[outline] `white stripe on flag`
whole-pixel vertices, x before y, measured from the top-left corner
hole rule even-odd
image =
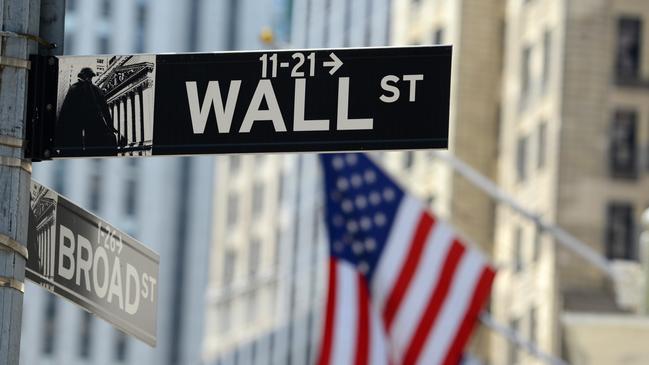
[[[370,305],[370,331],[371,335],[370,342],[370,347],[369,364],[374,365],[388,365],[388,353],[389,349],[384,328],[383,322],[374,305]]]
[[[406,292],[395,317],[390,336],[394,339],[393,358],[398,360],[402,358],[427,308],[431,296],[437,285],[454,238],[454,231],[444,222],[438,220],[428,237],[422,255],[421,260]]]
[[[406,194],[403,198],[397,212],[385,246],[382,253],[373,276],[371,285],[372,293],[372,298],[378,311],[382,312],[388,296],[393,287],[395,282],[399,276],[400,271],[409,251],[412,237],[416,229],[423,210],[422,204],[417,200]]]
[[[485,261],[481,254],[476,250],[468,248],[465,253],[454,276],[452,285],[437,319],[436,323],[431,331],[418,359],[418,364],[440,364],[445,358],[452,344],[471,304],[475,290],[485,266]]]
[[[337,260],[336,265],[337,274],[336,287],[336,304],[334,312],[333,331],[330,364],[353,364],[355,360],[357,335],[358,315],[358,273],[353,266],[341,260]]]

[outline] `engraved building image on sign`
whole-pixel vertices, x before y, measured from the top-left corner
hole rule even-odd
[[[80,148],[87,155],[97,154],[142,156],[151,154],[153,139],[153,114],[155,71],[155,55],[129,55],[127,56],[67,57],[59,61],[59,83],[57,93],[57,120],[55,129],[57,149]]]

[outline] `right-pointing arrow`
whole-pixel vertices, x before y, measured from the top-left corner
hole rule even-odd
[[[329,71],[330,75],[333,75],[343,64],[343,63],[333,52],[329,55],[332,61],[327,61],[323,62],[323,66],[326,67],[332,67]]]

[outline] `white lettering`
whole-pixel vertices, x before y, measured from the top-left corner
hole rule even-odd
[[[218,133],[229,133],[237,100],[241,84],[241,80],[231,80],[226,102],[224,107],[219,85],[219,81],[209,81],[204,100],[199,108],[197,85],[195,81],[186,81],[186,88],[193,130],[194,134],[202,134],[205,130],[207,120],[209,116],[212,104],[214,106],[216,117]]]
[[[305,110],[306,78],[299,78],[295,80],[295,90],[294,113],[294,118],[293,131],[312,131],[329,130],[329,120],[325,119],[319,120],[305,120]]]
[[[111,276],[107,299],[108,303],[112,303],[113,296],[117,296],[120,309],[124,310],[124,303],[122,291],[122,284],[121,267],[119,257],[115,257],[112,269],[112,274]]]
[[[81,286],[81,280],[82,274],[85,278],[84,282],[86,290],[90,291],[90,271],[92,268],[92,247],[90,241],[81,235],[78,235],[77,238],[78,247],[77,245],[76,266],[76,285]],[[86,257],[84,260],[84,250],[86,253]]]
[[[337,130],[356,130],[373,129],[373,118],[366,118],[352,119],[348,117],[349,101],[349,77],[339,77],[338,97],[337,120]]]
[[[60,224],[59,256],[58,259],[59,259],[58,274],[67,280],[71,280],[74,276],[74,272],[75,266],[74,257],[75,241],[73,232],[68,228]],[[69,266],[67,268],[65,265],[65,258],[69,262]]]
[[[102,247],[98,246],[95,252],[93,262],[93,285],[95,292],[99,298],[104,298],[107,294],[109,283],[109,269],[108,258],[106,250]],[[99,268],[99,264],[100,258],[103,263],[103,282],[100,286],[98,272]]]
[[[255,121],[272,121],[275,131],[285,132],[287,130],[279,106],[271,81],[267,79],[261,79],[258,84],[239,131],[241,133],[249,133]],[[259,108],[264,97],[266,99],[268,106],[268,110],[260,110]]]
[[[422,74],[414,74],[412,75],[404,75],[403,78],[404,81],[409,81],[410,85],[409,101],[413,102],[415,101],[416,85],[416,81],[420,81],[424,79],[424,75]]]
[[[135,314],[139,306],[140,298],[140,286],[139,275],[135,267],[127,263],[126,266],[126,291],[125,295],[126,299],[125,304],[125,311],[129,314]],[[130,295],[133,291],[134,295]]]
[[[399,99],[400,95],[400,89],[394,85],[391,85],[390,82],[395,83],[395,84],[399,81],[399,77],[392,75],[388,75],[383,77],[381,81],[381,86],[383,90],[393,94],[390,96],[381,94],[380,100],[385,103],[392,103]]]

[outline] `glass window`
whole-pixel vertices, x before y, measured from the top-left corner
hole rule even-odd
[[[552,43],[552,34],[550,30],[545,30],[543,37],[543,55],[542,78],[542,90],[545,91],[547,90],[547,86],[550,78],[551,67]]]
[[[112,12],[112,7],[111,0],[103,0],[101,4],[101,15],[105,17],[110,17]]]
[[[635,178],[637,175],[636,127],[637,113],[631,110],[618,110],[615,112],[610,135],[609,160],[611,173],[613,177],[620,178]]]
[[[98,212],[100,208],[101,204],[102,193],[103,187],[103,180],[101,174],[103,167],[103,161],[99,159],[93,159],[91,168],[92,169],[91,174],[89,187],[88,206],[90,210],[94,212]]]
[[[546,150],[547,136],[547,123],[543,121],[538,125],[538,132],[537,137],[538,135],[537,146],[537,168],[544,168],[546,161],[546,154],[547,148]]]
[[[444,41],[444,29],[440,27],[434,31],[433,40],[433,44],[442,44]]]
[[[43,345],[42,350],[43,354],[47,356],[52,355],[54,350],[55,340],[57,336],[56,324],[57,308],[57,300],[54,294],[47,293],[47,298],[45,306],[45,312],[43,330],[42,334],[43,338]]]
[[[531,307],[529,313],[529,333],[528,337],[529,341],[533,344],[537,344],[537,311],[536,307]]]
[[[638,78],[640,69],[641,55],[641,44],[642,22],[640,18],[636,17],[623,17],[618,20],[617,31],[616,66],[616,73],[618,80],[634,80]]]
[[[259,182],[255,182],[253,187],[252,198],[252,214],[256,217],[260,216],[263,210],[264,188],[263,184]]]
[[[519,137],[517,144],[516,166],[516,170],[517,180],[521,182],[525,181],[527,177],[527,137]]]
[[[621,259],[630,260],[635,258],[635,250],[633,206],[629,203],[625,202],[613,202],[608,204],[606,215],[606,254],[609,259]]]
[[[134,216],[136,214],[137,200],[137,180],[133,178],[129,178],[126,182],[126,193],[124,194],[125,200],[125,211],[126,215],[130,216]]]
[[[110,41],[107,35],[102,35],[98,37],[97,45],[98,51],[101,54],[106,54],[110,53]]]
[[[128,338],[126,334],[121,331],[117,330],[115,332],[114,355],[114,360],[118,362],[125,362],[126,358],[128,343]]]
[[[231,286],[234,278],[235,267],[236,263],[236,252],[232,249],[227,249],[224,256],[223,269],[222,285],[227,288]]]
[[[514,365],[519,364],[520,359],[519,354],[519,350],[518,345],[512,342],[513,341],[508,341],[508,360],[507,364]],[[511,319],[510,322],[510,328],[514,333],[518,334],[520,330],[520,319]]]
[[[514,231],[513,244],[513,250],[514,272],[520,272],[523,268],[523,231],[521,227],[517,226]]]
[[[259,270],[260,260],[260,255],[261,245],[259,240],[255,238],[250,240],[248,250],[249,250],[248,255],[248,275],[251,282],[255,280],[257,276]]]
[[[230,172],[231,174],[235,174],[239,171],[241,164],[241,156],[235,155],[233,155],[229,157]]]
[[[239,203],[238,194],[235,192],[230,192],[228,197],[227,208],[227,227],[233,227],[237,223],[238,217]]]
[[[92,339],[92,324],[93,316],[90,312],[83,311],[82,316],[80,327],[79,336],[79,358],[86,359],[90,358]]]
[[[521,106],[524,107],[528,100],[531,86],[531,64],[532,48],[528,46],[523,48],[522,54],[520,76],[520,90]]]

